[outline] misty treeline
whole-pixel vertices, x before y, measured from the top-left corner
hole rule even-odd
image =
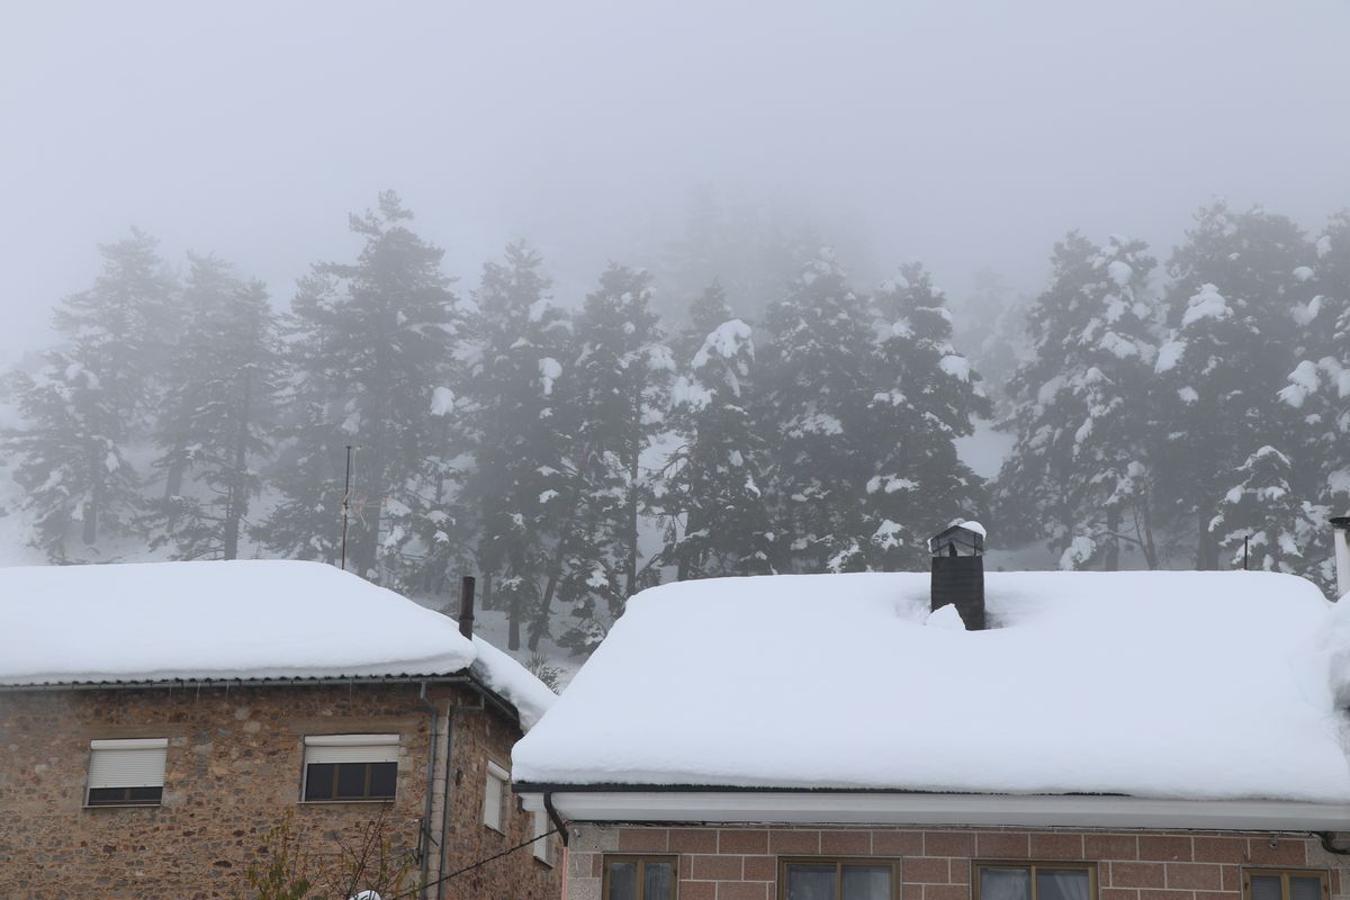
[[[316,263],[280,313],[263,286],[213,256],[193,256],[174,270],[142,232],[102,247],[103,269],[89,289],[62,300],[55,315],[58,344],[6,380],[20,422],[3,436],[19,501],[32,523],[32,542],[54,562],[130,558],[152,550],[177,559],[277,556],[338,562],[347,499],[346,567],[378,582],[421,596],[446,596],[455,574],[478,572],[486,605],[509,612],[512,648],[549,638],[580,651],[596,644],[633,592],[672,577],[922,568],[927,536],[958,517],[992,515],[1001,546],[1041,540],[1070,568],[1239,565],[1245,544],[1250,566],[1329,579],[1325,516],[1350,502],[1350,215],[1310,235],[1279,214],[1206,206],[1163,268],[1142,242],[1113,237],[1100,245],[1074,232],[1054,247],[1050,282],[1038,297],[1013,302],[989,278],[951,306],[920,263],[904,264],[883,284],[864,290],[818,245],[783,256],[779,278],[733,279],[739,297],[714,278],[691,297],[657,299],[649,273],[612,263],[583,297],[556,304],[544,259],[524,243],[512,243],[467,286],[442,271],[442,251],[420,237],[396,195],[383,194],[376,210],[350,218],[362,248],[353,261]],[[999,477],[987,484],[959,459],[955,442],[991,416],[1017,437]],[[344,494],[346,449],[355,447],[353,490]]]

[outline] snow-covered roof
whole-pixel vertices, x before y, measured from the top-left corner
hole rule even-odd
[[[460,635],[455,621],[356,576],[321,563],[268,560],[0,568],[0,685],[17,686],[212,680],[321,679],[447,675],[469,670],[516,707],[526,728],[533,724],[555,698],[552,692],[515,660],[475,636],[472,642]]]
[[[1249,572],[1052,573],[987,573],[988,631],[970,632],[929,623],[930,575],[918,573],[764,577],[687,582],[652,588],[636,598],[551,711],[513,751],[514,776],[527,785],[653,785],[868,789],[1007,794],[1121,794],[1147,798],[1266,799],[1340,803],[1350,802],[1350,770],[1341,737],[1350,690],[1350,610],[1331,607],[1312,584],[1291,576]]]

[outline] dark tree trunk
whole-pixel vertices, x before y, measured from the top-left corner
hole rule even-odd
[[[521,594],[518,589],[511,592],[509,612],[509,626],[508,649],[514,651],[520,649],[521,621],[522,613]]]
[[[1120,508],[1113,506],[1107,510],[1107,542],[1104,555],[1103,566],[1105,571],[1118,571],[1120,564],[1120,543],[1118,535],[1121,522]]]
[[[180,495],[186,466],[181,457],[183,448],[180,441],[176,446],[171,458],[174,460],[168,468],[165,485],[164,500]]]
[[[104,461],[99,459],[97,449],[91,447],[90,454],[90,499],[85,502],[83,509],[82,536],[83,542],[87,545],[92,545],[97,541],[98,531],[98,521],[103,490],[103,471],[100,467],[104,465]]]
[[[237,559],[241,520],[246,510],[247,501],[245,479],[249,425],[249,412],[251,408],[251,372],[246,370],[243,377],[242,392],[242,401],[236,426],[233,467],[224,523],[223,558],[228,560]]]

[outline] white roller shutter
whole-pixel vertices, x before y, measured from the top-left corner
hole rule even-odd
[[[156,739],[96,740],[90,741],[89,789],[115,788],[163,787],[168,742],[166,737]]]
[[[309,736],[305,737],[305,763],[394,763],[398,762],[399,734],[348,734]]]
[[[500,832],[505,832],[504,809],[510,778],[509,772],[488,760],[485,788],[483,820],[486,825]]]

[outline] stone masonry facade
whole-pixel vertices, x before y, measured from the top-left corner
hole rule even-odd
[[[352,846],[377,821],[396,859],[409,860],[423,846],[430,878],[462,868],[529,839],[533,822],[511,797],[502,834],[483,824],[483,800],[488,758],[509,769],[511,747],[521,735],[516,722],[465,685],[429,684],[426,699],[438,709],[437,762],[433,773],[432,834],[447,830],[443,853],[420,834],[426,806],[431,717],[415,683],[111,690],[0,691],[0,897],[9,900],[49,898],[247,898],[245,873],[250,863],[266,859],[267,833],[287,820],[314,868],[334,865],[343,843]],[[334,733],[399,733],[400,741],[396,795],[392,802],[300,803],[304,735]],[[84,799],[90,739],[162,737],[169,739],[162,806],[134,808],[85,808]],[[539,861],[527,847],[429,890],[427,896],[447,900],[487,897],[547,900],[560,896],[560,871]],[[444,750],[448,721],[452,750],[447,766]],[[414,887],[420,870],[419,862],[410,864]]]
[[[1302,833],[1139,832],[1003,829],[931,829],[875,827],[692,827],[610,826],[573,824],[565,900],[602,900],[602,871],[606,854],[662,854],[678,858],[678,900],[778,900],[778,861],[784,857],[883,858],[898,863],[901,900],[972,900],[972,875],[976,862],[1017,861],[1089,863],[1097,869],[1097,900],[1243,900],[1242,872],[1260,869],[1313,870],[1327,873],[1331,900],[1350,900],[1350,857],[1328,853],[1316,837]]]

